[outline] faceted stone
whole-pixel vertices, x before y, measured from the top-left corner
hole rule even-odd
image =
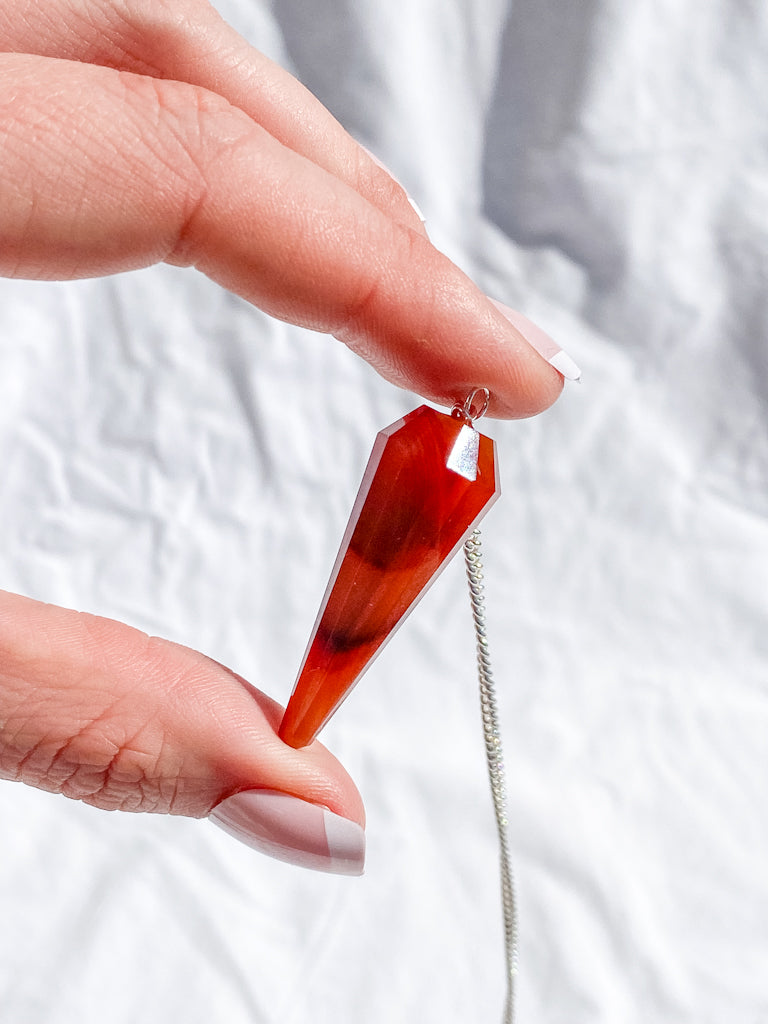
[[[499,494],[494,441],[476,432],[465,420],[422,406],[378,434],[293,692],[280,727],[280,737],[293,747],[303,747],[312,741],[463,542]]]

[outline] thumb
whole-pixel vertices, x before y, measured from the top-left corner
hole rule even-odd
[[[353,783],[336,759],[318,743],[299,751],[284,745],[276,735],[282,708],[235,674],[201,654],[111,620],[43,604],[0,591],[0,775],[106,809],[206,816],[252,847],[295,864],[343,873],[361,873],[364,853],[362,801]]]

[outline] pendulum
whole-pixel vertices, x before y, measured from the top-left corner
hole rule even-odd
[[[484,413],[489,398],[487,390],[481,388],[448,415],[423,405],[378,434],[367,466],[296,683],[280,727],[279,736],[289,745],[302,748],[314,739],[450,559],[457,552],[499,493],[494,441],[475,430],[472,421]]]
[[[453,555],[463,546],[476,636],[479,686],[486,756],[499,842],[507,991],[503,1021],[512,1024],[517,963],[517,912],[508,848],[504,765],[485,625],[480,536],[476,526],[499,495],[494,442],[474,429],[473,421],[484,414],[491,395],[481,387],[447,416],[424,405],[378,433],[279,733],[284,742],[298,749],[311,743]]]

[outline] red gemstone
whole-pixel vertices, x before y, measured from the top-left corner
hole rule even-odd
[[[294,748],[309,744],[341,704],[366,669],[471,532],[499,494],[494,442],[467,425],[464,420],[422,406],[378,434],[291,698],[280,727],[280,737]]]

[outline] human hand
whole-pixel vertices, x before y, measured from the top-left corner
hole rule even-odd
[[[491,415],[528,416],[548,406],[558,395],[562,379],[470,281],[431,245],[404,192],[292,77],[247,45],[203,0],[5,0],[0,10],[0,275],[65,280],[129,270],[162,261],[196,268],[277,317],[335,335],[375,366],[386,378],[446,405],[481,384],[492,391]],[[142,635],[122,625],[0,594],[0,775],[85,800],[100,807],[206,816],[214,806],[230,810],[228,827],[260,849],[312,866],[355,872],[362,864],[362,803],[348,775],[319,744],[297,752],[277,740],[278,706],[226,670],[192,651]],[[226,798],[248,792],[245,823]],[[300,800],[286,805],[282,793]]]
[[[338,873],[360,874],[364,857],[364,815],[361,798],[346,772],[319,742],[297,752],[276,737],[283,708],[226,668],[196,652],[110,620],[55,607],[0,591],[0,778],[19,781],[108,810],[143,811],[203,817],[217,807],[213,820],[254,848],[295,864]]]
[[[248,45],[204,0],[5,0],[0,7],[0,227],[0,276],[69,280],[143,267],[160,261],[193,266],[276,317],[337,336],[393,382],[449,407],[480,385],[491,390],[490,416],[515,417],[539,413],[558,397],[563,379],[459,269],[432,247],[403,190],[295,79]]]

